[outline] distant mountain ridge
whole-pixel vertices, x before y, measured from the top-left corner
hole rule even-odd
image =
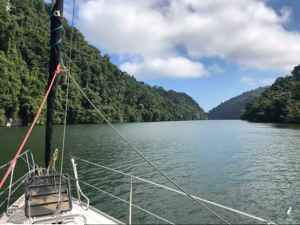
[[[208,112],[208,119],[211,120],[238,120],[244,112],[245,111],[245,107],[247,103],[259,98],[261,95],[263,91],[265,91],[266,87],[260,87],[257,89],[245,92],[242,94],[228,100],[222,103]]]

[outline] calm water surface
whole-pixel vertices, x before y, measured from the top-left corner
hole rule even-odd
[[[114,125],[149,159],[180,185],[192,194],[272,221],[284,224],[288,223],[299,224],[300,220],[299,198],[300,186],[300,126],[287,125],[250,123],[239,121],[189,121],[181,122],[116,124]],[[119,170],[172,187],[168,182],[149,166],[131,149],[106,125],[67,125],[66,153],[106,166]],[[220,224],[220,222],[192,201],[186,197],[134,180],[133,203],[175,223],[181,224],[201,223]],[[102,169],[77,160],[80,179],[128,201],[130,184],[129,178]],[[96,191],[82,184],[83,191],[90,199],[92,205],[124,222],[128,222],[128,205]],[[0,128],[0,166],[12,159],[29,127],[14,127],[12,128]],[[32,134],[25,147],[33,152],[37,163],[44,167],[44,145],[45,127],[35,127]],[[210,206],[214,210],[231,223],[248,224],[256,221]],[[133,223],[162,223],[161,221],[134,208],[133,213]],[[53,146],[61,149],[63,126],[55,126],[55,134]],[[26,169],[24,162],[20,159],[16,167],[15,178],[20,177]],[[73,176],[68,155],[65,155],[63,170]],[[19,196],[23,191],[21,187],[14,197]],[[292,207],[291,214],[287,216],[288,207]],[[0,172],[1,178],[5,172],[3,168]],[[1,195],[0,204],[6,198]],[[1,206],[1,212],[5,209]],[[58,160],[57,169],[60,165]]]

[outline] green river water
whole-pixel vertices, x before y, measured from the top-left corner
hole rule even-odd
[[[283,224],[289,223],[294,224],[300,224],[300,125],[294,125],[249,123],[242,121],[188,121],[180,122],[114,124],[116,128],[127,138],[151,161],[176,182],[192,194],[251,214]],[[146,163],[123,141],[114,133],[108,125],[67,125],[66,144],[63,171],[73,175],[70,165],[69,154],[171,187],[174,187],[169,183],[157,172]],[[216,224],[221,223],[189,198],[139,181],[134,179],[133,186],[133,203],[170,221],[179,224],[203,223]],[[78,160],[79,179],[93,185],[128,201],[129,197],[130,179],[119,174],[113,173]],[[124,222],[128,222],[129,205],[82,184],[82,190],[90,199],[91,205]],[[28,127],[17,127],[7,128],[1,127],[0,132],[0,166],[12,159],[26,134]],[[38,165],[44,166],[44,150],[45,126],[36,126],[33,131],[24,149],[29,149],[33,152],[35,160]],[[213,206],[207,205],[232,224],[246,224],[259,222]],[[163,223],[163,222],[133,207],[133,223],[144,224]],[[55,126],[54,133],[53,146],[61,149],[63,126]],[[14,181],[26,172],[27,167],[23,160],[19,159],[15,170]],[[14,200],[24,192],[23,185],[13,195]],[[0,205],[7,196],[5,192],[0,198]],[[0,170],[1,179],[6,171],[7,167]],[[58,160],[55,168],[60,169],[60,164]],[[287,210],[292,207],[291,213],[287,216]],[[5,209],[5,204],[0,209],[2,213]],[[72,196],[77,197],[75,191]]]

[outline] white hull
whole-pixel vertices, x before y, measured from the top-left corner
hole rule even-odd
[[[123,224],[122,222],[90,206],[88,210],[84,210],[86,206],[82,203],[83,207],[78,205],[78,200],[73,198],[72,203],[73,203],[73,207],[71,211],[62,214],[61,217],[62,219],[56,217],[48,216],[35,218],[30,221],[28,217],[25,216],[25,195],[22,195],[17,201],[13,203],[11,207],[9,208],[13,215],[9,216],[4,212],[0,220],[0,224],[44,224],[48,223],[50,224],[56,222],[56,219],[63,224],[86,224],[102,224]]]

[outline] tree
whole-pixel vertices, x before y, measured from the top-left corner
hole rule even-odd
[[[290,75],[283,77],[278,78],[272,86],[268,88],[262,93],[261,97],[247,104],[246,105],[244,114],[242,115],[242,119],[250,121],[261,122],[275,122],[296,123],[300,123],[299,115],[300,115],[299,109],[300,107],[300,66],[296,66]]]
[[[4,121],[7,117],[16,120],[19,116],[23,121],[23,126],[31,123],[43,98],[47,84],[50,48],[49,43],[50,36],[48,20],[52,6],[41,0],[10,0],[10,4],[17,7],[9,13],[5,12],[5,4],[0,6],[0,120]],[[152,87],[142,82],[138,82],[134,77],[120,70],[116,65],[112,64],[108,54],[102,56],[100,51],[89,44],[79,30],[74,28],[71,74],[99,110],[100,109],[110,122],[127,122],[173,120],[184,120],[186,115],[199,114],[194,119],[206,119],[206,114],[196,101],[186,94],[165,90],[161,87]],[[76,124],[83,123],[103,123],[96,111],[77,89],[74,84],[70,82],[68,118],[66,122]],[[64,120],[64,112],[67,86],[63,75],[59,75],[55,111],[55,124],[61,124]],[[65,62],[69,62],[69,53],[72,30],[65,19],[63,25],[62,50],[61,55]],[[46,115],[44,110],[40,117],[40,124],[44,124]]]

